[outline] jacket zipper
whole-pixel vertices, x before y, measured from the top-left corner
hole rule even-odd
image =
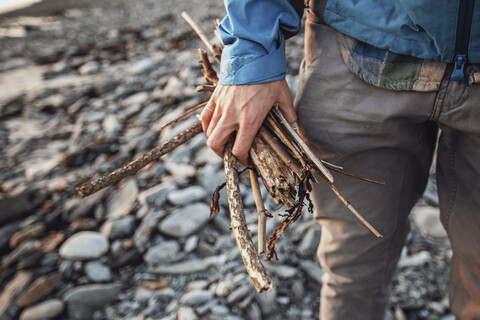
[[[457,30],[455,44],[455,48],[454,69],[451,75],[451,79],[455,81],[462,81],[464,78],[464,67],[467,62],[468,48],[470,36],[471,27],[473,18],[474,0],[460,0],[459,9],[459,15],[457,25]]]

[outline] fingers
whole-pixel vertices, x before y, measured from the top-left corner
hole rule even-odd
[[[237,158],[241,166],[247,167],[249,162],[248,153],[258,130],[259,129],[255,130],[249,126],[241,126],[238,131],[232,151],[233,155]]]
[[[209,126],[212,118],[214,114],[215,107],[215,103],[213,95],[205,107],[202,111],[200,115],[200,118],[202,122],[202,128],[204,133],[206,133]]]
[[[228,139],[232,133],[236,130],[236,126],[232,123],[228,123],[224,116],[219,122],[213,129],[213,130],[207,139],[207,146],[216,153],[219,157],[223,158],[223,154],[225,145]],[[209,126],[212,127],[212,125]]]

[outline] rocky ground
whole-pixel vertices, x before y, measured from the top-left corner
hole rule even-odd
[[[209,195],[224,179],[221,160],[205,147],[205,138],[200,135],[129,179],[83,200],[75,196],[73,187],[137,157],[195,121],[193,117],[156,135],[158,126],[208,97],[194,92],[196,85],[203,84],[196,49],[203,46],[179,14],[186,9],[213,39],[213,20],[223,15],[222,2],[157,0],[73,1],[57,2],[53,0],[0,18],[0,319],[249,319],[316,319],[318,315],[322,271],[318,265],[315,252],[321,229],[307,213],[288,230],[276,245],[280,260],[264,263],[276,286],[272,292],[257,294],[247,275],[231,232],[225,196],[221,198],[222,212],[209,218]],[[396,275],[388,319],[452,319],[447,302],[448,267],[451,251],[439,221],[435,188],[432,183],[412,215],[413,227]],[[295,87],[302,51],[302,35],[289,40],[289,82]],[[257,217],[248,179],[241,180],[248,221],[255,239]],[[282,212],[264,192],[268,209]],[[281,218],[277,213],[267,226],[270,233]]]

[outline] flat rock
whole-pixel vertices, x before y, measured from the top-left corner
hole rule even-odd
[[[444,239],[449,238],[440,220],[440,213],[439,208],[435,207],[427,206],[417,206],[412,209],[411,215],[415,224],[423,235],[429,236],[437,238]]]
[[[86,276],[93,282],[97,283],[106,282],[110,282],[112,279],[112,274],[110,268],[104,264],[99,261],[90,261],[85,264],[84,268]]]
[[[74,260],[90,260],[97,259],[104,255],[109,249],[109,244],[106,238],[102,234],[98,232],[87,231],[83,231],[75,234],[64,242],[60,248],[59,252],[61,257],[65,259]]]
[[[123,217],[129,214],[135,205],[138,193],[138,188],[136,183],[134,179],[129,179],[125,184],[123,188],[114,194],[111,200],[107,203],[106,216],[109,218],[118,218]]]
[[[57,299],[51,299],[30,307],[24,310],[20,315],[19,320],[39,320],[52,319],[56,318],[62,314],[64,309],[64,306],[61,300]]]
[[[149,73],[151,71],[156,67],[156,63],[153,59],[147,58],[145,58],[134,63],[130,66],[129,71],[131,74],[138,75]]]
[[[160,233],[177,238],[182,238],[187,237],[195,233],[204,227],[209,222],[210,207],[203,203],[196,203],[191,205],[178,209],[165,218],[161,223],[159,227]]]
[[[177,312],[177,319],[180,320],[197,320],[198,318],[193,309],[189,307],[183,306],[179,308],[179,309]]]
[[[63,301],[65,302],[69,319],[77,319],[81,320],[86,319],[92,319],[93,313],[97,310],[102,308],[116,299],[121,289],[121,285],[117,283],[110,284],[95,284],[79,286],[71,289],[66,292],[63,297]]]
[[[140,249],[143,249],[144,246],[148,241],[153,230],[157,227],[158,223],[167,213],[163,210],[157,211],[152,211],[146,214],[139,226],[136,230],[134,234],[133,239],[135,246]]]
[[[3,316],[8,307],[13,299],[15,299],[18,294],[27,286],[32,276],[31,272],[19,271],[15,275],[13,279],[5,286],[0,295],[0,317]]]
[[[25,307],[42,300],[51,293],[55,291],[61,284],[62,276],[60,272],[55,272],[48,275],[41,277],[36,280],[18,297],[17,301],[17,305],[21,307]]]
[[[160,265],[153,267],[149,267],[149,272],[153,273],[164,274],[186,274],[195,273],[207,270],[211,267],[219,266],[223,264],[227,261],[227,256],[222,254],[222,255],[210,257],[203,259],[199,259],[193,260],[177,263]]]
[[[302,270],[311,278],[321,285],[322,283],[322,276],[324,272],[321,268],[318,263],[311,261],[305,260],[301,260],[299,263]]]
[[[300,256],[305,257],[314,255],[316,252],[316,250],[320,241],[321,231],[321,229],[319,225],[309,228],[308,229],[301,241],[298,247],[297,253],[298,252]]]
[[[409,267],[416,267],[421,266],[432,261],[432,259],[431,254],[427,251],[421,251],[417,253],[410,256],[404,255],[402,255],[398,264],[399,269],[400,268]]]
[[[199,305],[208,301],[213,298],[214,294],[214,292],[209,290],[192,290],[183,295],[180,300],[181,303],[184,304],[192,306]]]
[[[135,217],[131,216],[126,217],[114,220],[107,220],[102,226],[101,231],[104,236],[109,239],[121,239],[132,235],[135,230],[135,225],[136,221]]]
[[[175,241],[164,241],[159,244],[148,249],[144,256],[144,261],[149,265],[153,265],[153,266],[174,261],[180,250],[180,245]]]
[[[204,200],[207,195],[206,191],[203,187],[199,186],[191,186],[184,189],[179,190],[175,190],[168,193],[167,198],[170,203],[174,205],[181,206],[185,205],[199,201]]]
[[[46,228],[44,223],[42,222],[38,222],[28,226],[17,232],[10,238],[9,244],[11,248],[14,248],[24,241],[32,239],[38,237],[44,233]]]
[[[81,66],[78,70],[78,71],[81,75],[85,75],[94,74],[98,73],[100,69],[100,66],[98,62],[94,61],[89,61]]]
[[[164,205],[167,200],[167,195],[176,189],[175,185],[168,181],[169,182],[162,183],[156,186],[146,190],[142,191],[138,196],[138,200],[140,204],[145,205],[160,207]]]

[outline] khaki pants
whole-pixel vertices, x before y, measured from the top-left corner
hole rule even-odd
[[[348,71],[342,59],[336,41],[336,30],[307,20],[306,33],[306,57],[303,63],[296,103],[299,125],[305,138],[321,157],[344,167],[346,171],[385,182],[385,186],[374,185],[340,175],[335,176],[335,184],[345,196],[384,237],[379,240],[359,222],[324,184],[318,183],[314,189],[314,200],[316,207],[316,217],[323,228],[318,254],[325,273],[321,297],[321,319],[383,319],[389,299],[391,281],[409,229],[408,214],[423,192],[427,181],[438,129],[442,132],[438,147],[437,176],[442,222],[448,233],[452,246],[450,305],[453,313],[460,319],[480,319],[480,87],[450,80],[448,71],[438,92],[427,93],[390,91],[367,84]]]

